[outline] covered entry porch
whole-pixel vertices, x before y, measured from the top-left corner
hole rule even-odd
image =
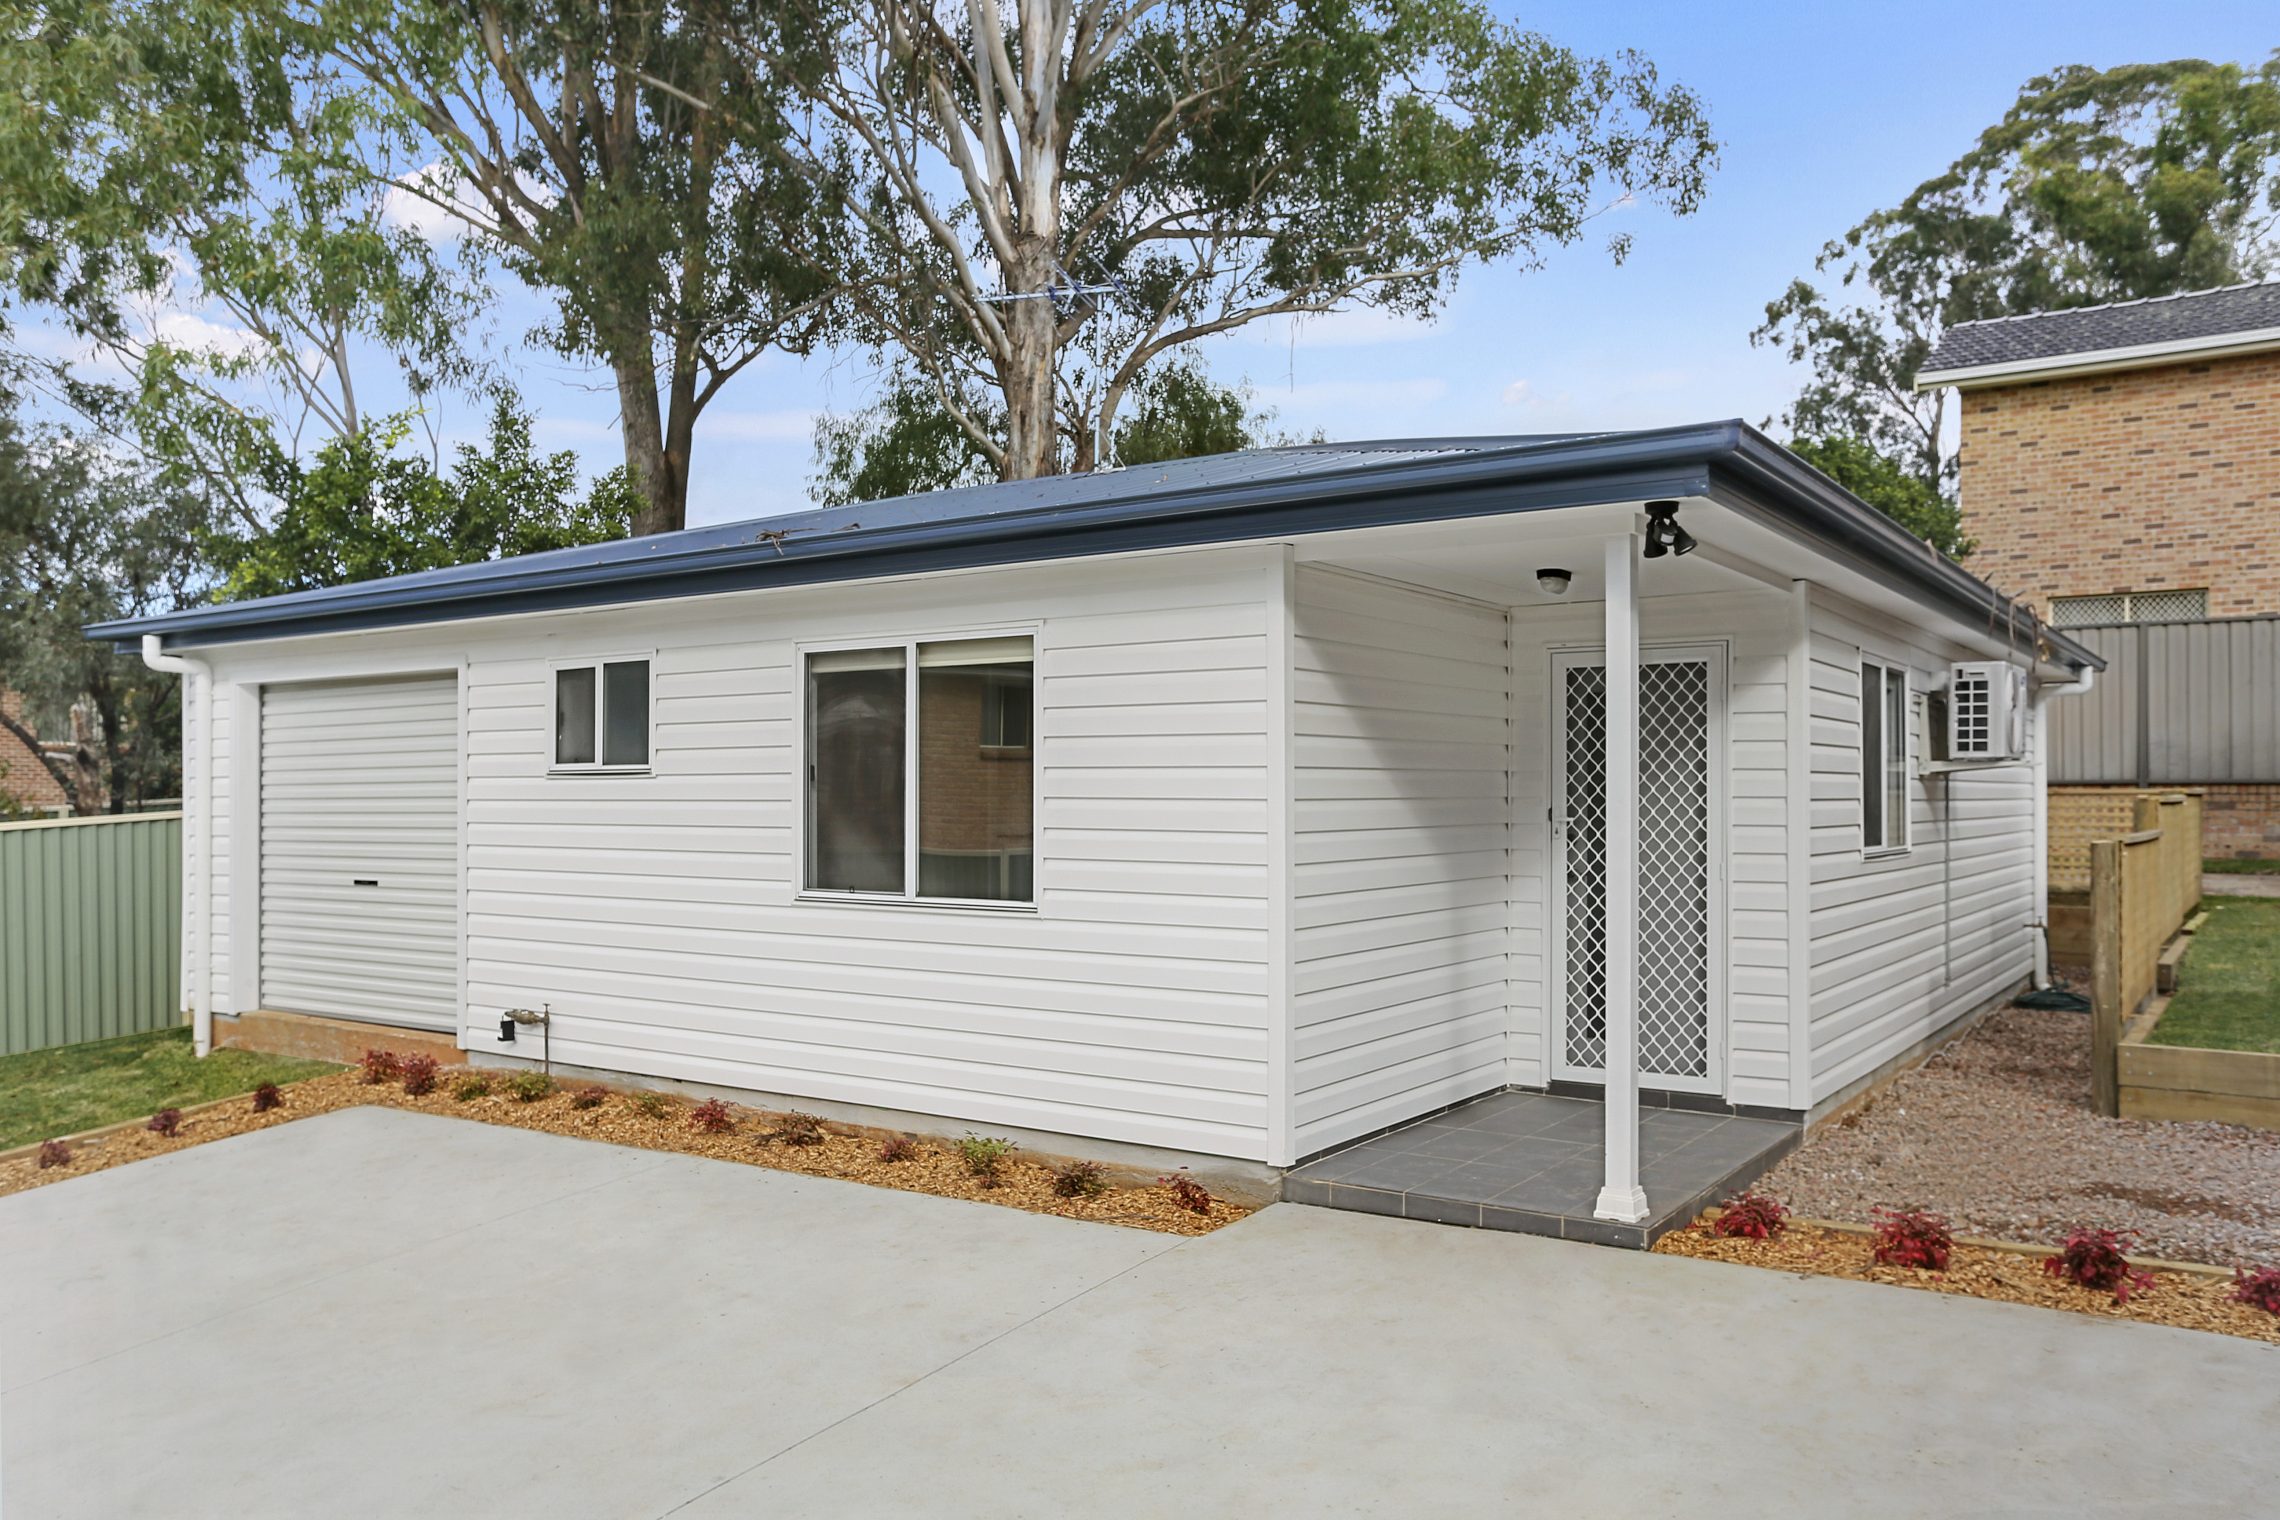
[[[1633,501],[1325,536],[1297,545],[1294,592],[1296,1169],[1287,1196],[1300,1201],[1644,1245],[1669,1216],[1777,1158],[1794,1140],[1793,1027],[1790,857],[1792,654],[1804,641],[1801,584],[1820,566],[1804,551],[1704,497]]]
[[[1284,1200],[1290,1202],[1641,1249],[1758,1178],[1798,1144],[1803,1132],[1799,1123],[1673,1106],[1679,1095],[1652,1092],[1642,1104],[1637,1123],[1638,1181],[1648,1198],[1647,1213],[1637,1221],[1603,1217],[1599,1208],[1607,1177],[1605,1136],[1609,1107],[1598,1099],[1508,1090],[1484,1096],[1312,1162],[1285,1178]]]

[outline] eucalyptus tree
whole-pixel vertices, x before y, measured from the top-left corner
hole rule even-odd
[[[52,310],[129,370],[126,381],[72,390],[72,400],[104,402],[164,455],[191,460],[234,487],[296,456],[306,421],[323,437],[351,437],[362,424],[350,368],[376,350],[399,366],[412,391],[490,381],[469,346],[501,272],[553,301],[554,314],[533,336],[562,355],[603,365],[615,390],[638,532],[680,527],[698,418],[726,384],[772,346],[802,351],[827,333],[843,215],[828,169],[785,153],[774,75],[754,60],[801,54],[770,31],[767,10],[722,0],[117,0],[0,0],[0,80],[42,110],[0,113],[0,244],[18,301]],[[288,388],[298,410],[248,407],[239,386],[255,378]],[[137,331],[137,309],[173,304],[166,316],[193,341]],[[230,318],[223,343],[194,341],[207,308]]]
[[[1359,304],[1422,317],[1442,305],[1462,270],[1488,260],[1533,266],[1614,207],[1647,200],[1687,213],[1699,205],[1716,151],[1701,102],[1634,54],[1595,60],[1500,22],[1473,0],[788,0],[778,29],[748,36],[754,57],[809,105],[785,143],[815,183],[836,185],[855,240],[847,291],[855,338],[908,365],[999,477],[1025,478],[1096,463],[1133,388],[1159,358],[1262,319],[1316,315]]]

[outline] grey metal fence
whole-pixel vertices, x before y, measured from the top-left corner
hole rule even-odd
[[[2280,617],[2258,617],[2170,623],[2120,623],[2066,628],[2063,632],[2101,654],[2109,663],[2090,693],[2051,704],[2051,781],[2145,786],[2226,783],[2280,783]]]
[[[98,817],[0,825],[0,1055],[148,1031],[180,1023],[181,814]]]

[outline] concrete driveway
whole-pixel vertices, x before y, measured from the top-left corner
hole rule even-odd
[[[2248,1342],[1889,1289],[1285,1205],[1194,1241],[414,1114],[358,1108],[0,1200],[0,1510],[9,1520],[146,1514],[185,1517],[1239,1516],[1730,1513],[1804,1515],[2254,1513],[2280,1483],[2280,1356]]]

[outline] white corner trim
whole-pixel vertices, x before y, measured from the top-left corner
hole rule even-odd
[[[1919,392],[1946,386],[1969,389],[2012,381],[2052,379],[2150,366],[2196,358],[2212,358],[2280,350],[2280,327],[2055,355],[2037,359],[1998,362],[1939,371],[1922,371],[1916,376],[1912,387]]]

